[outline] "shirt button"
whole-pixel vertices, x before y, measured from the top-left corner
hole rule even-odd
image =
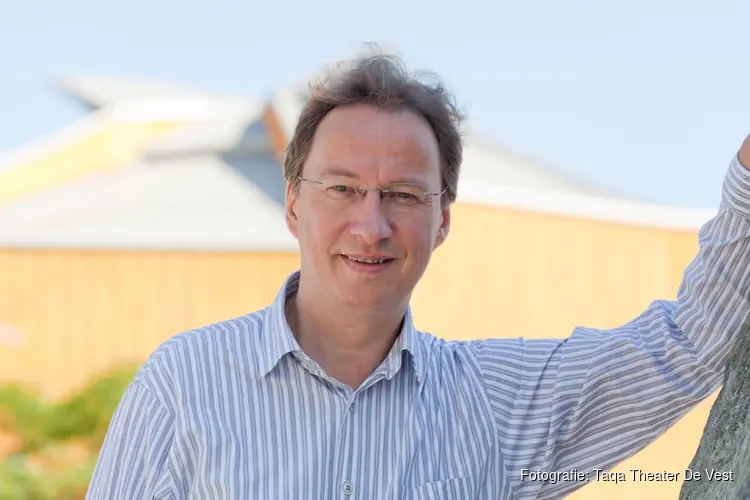
[[[350,413],[354,413],[356,407],[355,402],[352,402],[349,407],[349,411]]]
[[[346,495],[353,495],[354,491],[354,486],[351,482],[347,481],[345,481],[342,486],[343,492]]]

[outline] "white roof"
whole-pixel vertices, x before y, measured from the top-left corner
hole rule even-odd
[[[546,169],[497,146],[489,140],[474,133],[470,133],[465,137],[463,162],[461,170],[461,179],[470,183],[476,183],[506,188],[532,188],[582,194],[601,195],[605,194],[602,190],[594,188],[550,169]]]
[[[510,186],[506,187],[462,180],[459,184],[457,201],[486,206],[606,222],[679,231],[696,231],[711,218],[716,215],[716,210],[696,209],[662,205],[589,194],[567,192],[558,190]]]
[[[283,182],[277,165],[272,159],[259,156],[248,162],[232,166],[216,157],[205,156],[196,158],[132,165],[124,168],[99,172],[6,205],[0,209],[0,247],[14,247],[180,249],[254,250],[295,251],[298,243],[287,231],[282,204]]]
[[[266,129],[260,120],[263,106],[246,104],[244,108],[245,112],[232,116],[209,119],[199,122],[182,126],[160,137],[147,146],[143,153],[145,157],[207,153],[218,153],[232,151],[236,153],[250,154],[258,152],[271,152],[272,146]]]
[[[219,150],[230,146],[242,133],[242,127],[256,120],[260,115],[264,104],[241,98],[202,98],[200,99],[136,100],[120,102],[99,109],[51,134],[29,141],[14,149],[0,153],[0,173],[22,167],[30,162],[46,156],[58,150],[92,135],[108,129],[114,122],[169,122],[186,124],[164,138],[162,143],[154,143],[155,151],[160,148],[168,149],[177,146],[187,148],[192,141],[196,141],[192,148],[197,149],[206,148]]]

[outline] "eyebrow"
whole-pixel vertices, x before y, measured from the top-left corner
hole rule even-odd
[[[340,166],[330,166],[321,172],[321,176],[329,176],[344,177],[354,179],[359,179],[360,177],[357,173]],[[389,181],[388,184],[408,184],[426,188],[427,184],[423,180],[410,176],[404,176],[402,177],[398,177]]]
[[[420,187],[427,188],[427,184],[423,181],[417,178],[413,177],[405,176],[407,177],[399,177],[390,181],[389,184],[406,184],[415,185]]]
[[[345,177],[354,179],[358,179],[359,175],[354,172],[342,167],[338,166],[330,166],[324,170],[321,174],[321,176],[332,176]]]

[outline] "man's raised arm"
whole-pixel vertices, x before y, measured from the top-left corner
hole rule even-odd
[[[517,498],[558,498],[587,483],[573,480],[553,482],[533,481],[521,472],[610,469],[648,445],[721,385],[726,358],[750,309],[750,171],[742,165],[750,165],[750,136],[730,164],[723,186],[720,212],[699,231],[700,250],[685,272],[676,301],[655,301],[639,316],[623,326],[605,331],[578,327],[566,340],[487,340],[472,343],[485,383],[487,398],[494,412],[498,443]]]

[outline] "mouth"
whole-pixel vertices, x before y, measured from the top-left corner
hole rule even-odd
[[[342,258],[348,266],[358,272],[371,275],[376,274],[384,270],[392,264],[396,259],[385,257],[361,257],[345,255],[341,255]]]

